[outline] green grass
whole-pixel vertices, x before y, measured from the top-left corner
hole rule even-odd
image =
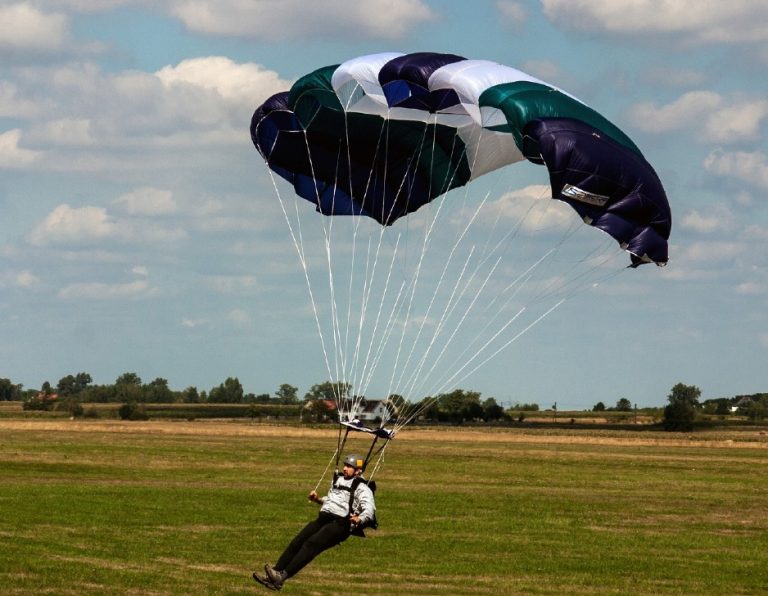
[[[322,555],[283,589],[292,594],[370,593],[470,594],[760,594],[768,592],[768,443],[732,444],[657,440],[646,444],[564,431],[447,431],[407,434],[393,443],[377,479],[380,529],[364,540],[354,538]],[[66,429],[0,428],[0,592],[7,594],[211,594],[268,593],[251,581],[249,572],[274,559],[297,530],[317,512],[304,498],[317,482],[335,446],[333,433],[303,437],[244,422],[213,426],[201,423],[172,424],[141,423],[117,433],[104,430],[105,422],[85,433]]]

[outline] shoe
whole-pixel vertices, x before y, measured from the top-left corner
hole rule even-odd
[[[278,571],[268,564],[266,564],[264,568],[267,577],[276,590],[280,590],[281,589],[286,578],[286,573],[284,570]]]
[[[275,587],[267,576],[263,576],[258,574],[257,572],[253,572],[252,576],[255,581],[262,585],[270,590],[275,591],[279,590],[280,588]]]

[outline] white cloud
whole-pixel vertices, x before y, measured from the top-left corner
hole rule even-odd
[[[743,235],[745,239],[749,240],[768,241],[768,227],[764,226],[754,225],[755,224],[747,226]]]
[[[227,58],[213,56],[187,60],[163,68],[154,73],[131,71],[108,73],[92,63],[70,63],[63,66],[18,68],[13,84],[0,85],[0,115],[34,118],[33,123],[24,133],[25,144],[36,149],[51,149],[40,164],[47,169],[73,171],[101,171],[159,167],[160,163],[190,166],[189,155],[218,146],[243,146],[248,143],[247,122],[256,106],[278,90],[289,88],[291,82],[281,79],[275,72],[253,63],[238,64]],[[34,161],[41,155],[20,147],[21,129],[0,134],[0,165],[19,167]],[[117,149],[126,149],[128,153],[117,154]]]
[[[239,293],[245,291],[251,291],[258,287],[258,282],[256,277],[252,275],[228,276],[220,275],[222,276],[212,276],[208,278],[207,282],[210,287],[217,292],[226,294]]]
[[[340,36],[349,37],[392,39],[402,38],[409,30],[434,17],[433,13],[422,0],[359,0],[352,2],[345,0],[324,0],[320,2],[308,2],[300,0],[177,0],[171,5],[171,13],[182,21],[186,27],[195,32],[214,35],[241,36],[272,40],[307,37],[336,39]]]
[[[764,189],[768,190],[768,158],[765,153],[759,151],[755,152],[733,152],[713,151],[704,159],[704,165],[707,171],[719,176],[732,177]]]
[[[750,281],[739,284],[736,288],[736,293],[744,295],[760,295],[768,293],[768,286],[763,283]]]
[[[40,283],[40,279],[28,270],[24,270],[22,271],[14,271],[0,272],[0,287],[14,286],[15,287],[28,288],[36,285]]]
[[[520,2],[509,0],[497,0],[496,6],[502,17],[505,22],[515,25],[523,24],[527,18],[527,12],[523,4]]]
[[[706,82],[708,77],[702,71],[676,68],[669,66],[654,66],[648,69],[643,75],[643,79],[653,86],[661,86],[671,88],[683,88],[700,87]]]
[[[745,245],[739,242],[717,241],[711,242],[694,242],[678,251],[678,256],[681,262],[692,263],[731,263],[733,259],[744,253],[746,249]]]
[[[6,80],[0,80],[0,117],[23,118],[31,118],[36,116],[45,112],[45,108],[39,98],[25,97],[23,92],[16,84]]]
[[[576,215],[572,208],[563,202],[551,199],[551,188],[547,185],[531,185],[521,189],[507,193],[497,200],[496,206],[483,211],[488,215],[484,217],[496,219],[497,213],[528,231],[535,231],[543,229],[558,230],[566,229],[575,222]]]
[[[676,100],[666,105],[660,106],[652,102],[643,102],[635,105],[630,111],[630,120],[635,127],[646,132],[661,133],[678,130],[693,130],[700,141],[706,142],[729,143],[759,139],[762,123],[768,119],[768,100],[737,97],[725,98],[711,91],[692,91],[682,95]]]
[[[28,240],[32,245],[41,246],[55,244],[82,243],[114,236],[116,228],[115,222],[108,215],[105,208],[89,206],[78,208],[74,208],[67,204],[62,204],[55,208],[28,236]]]
[[[239,64],[226,57],[213,56],[185,60],[174,66],[166,66],[154,74],[169,88],[175,85],[184,84],[217,92],[224,99],[247,103],[255,106],[257,101],[262,101],[276,92],[287,89],[291,83],[279,78],[277,73],[254,63]]]
[[[552,81],[558,79],[561,74],[561,68],[556,64],[547,60],[534,60],[524,62],[521,66],[522,70],[545,81]]]
[[[183,318],[181,321],[182,326],[190,328],[193,328],[207,324],[209,320],[200,318],[200,319]]]
[[[90,245],[105,241],[127,243],[163,243],[174,242],[187,237],[184,229],[163,227],[148,219],[136,218],[118,218],[108,213],[107,208],[92,206],[74,208],[67,204],[62,204],[57,207],[27,235],[27,240],[35,246]]]
[[[585,31],[594,31],[617,35],[640,35],[661,34],[680,41],[698,43],[763,43],[768,41],[768,4],[760,0],[730,0],[726,2],[699,2],[694,7],[688,2],[670,0],[655,2],[644,0],[541,0],[545,14],[555,24],[564,28]]]
[[[23,132],[19,129],[13,129],[0,134],[0,169],[9,168],[24,168],[38,161],[42,155],[41,152],[30,150],[19,146]]]
[[[130,215],[140,215],[151,216],[171,214],[177,212],[177,206],[171,191],[158,189],[150,187],[143,187],[124,194],[117,198],[113,203],[122,211]]]
[[[252,322],[251,316],[245,311],[241,309],[234,309],[228,313],[227,317],[230,322],[238,326],[250,326]]]
[[[69,43],[69,20],[67,15],[43,12],[26,2],[0,5],[0,50],[5,49],[35,51],[53,51],[61,48]]]
[[[149,269],[145,266],[134,266],[131,271],[133,274],[145,277],[149,275]]]
[[[62,288],[58,293],[59,298],[71,300],[87,299],[92,300],[104,300],[147,297],[156,294],[156,290],[152,288],[146,280],[139,280],[131,282],[112,284],[97,282],[91,282],[75,283]]]
[[[698,126],[703,118],[722,105],[723,100],[719,94],[709,91],[693,91],[684,94],[672,103],[663,106],[659,106],[652,102],[643,102],[635,105],[630,112],[630,117],[633,125],[639,129],[648,132],[661,133]]]
[[[730,209],[724,205],[715,205],[703,213],[695,209],[683,215],[680,224],[683,229],[690,229],[700,233],[708,233],[732,230],[734,226],[734,216]]]

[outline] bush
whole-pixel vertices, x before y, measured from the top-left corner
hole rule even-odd
[[[134,421],[141,420],[148,420],[149,418],[146,412],[145,406],[136,402],[128,402],[120,406],[118,413],[121,419]]]

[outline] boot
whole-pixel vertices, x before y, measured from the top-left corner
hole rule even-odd
[[[271,590],[275,591],[279,589],[273,585],[271,581],[266,575],[262,575],[257,572],[253,572],[252,576],[255,581],[267,588]]]
[[[266,563],[265,568],[265,572],[267,577],[277,591],[281,589],[286,578],[286,572],[283,570],[279,571],[275,569]]]

